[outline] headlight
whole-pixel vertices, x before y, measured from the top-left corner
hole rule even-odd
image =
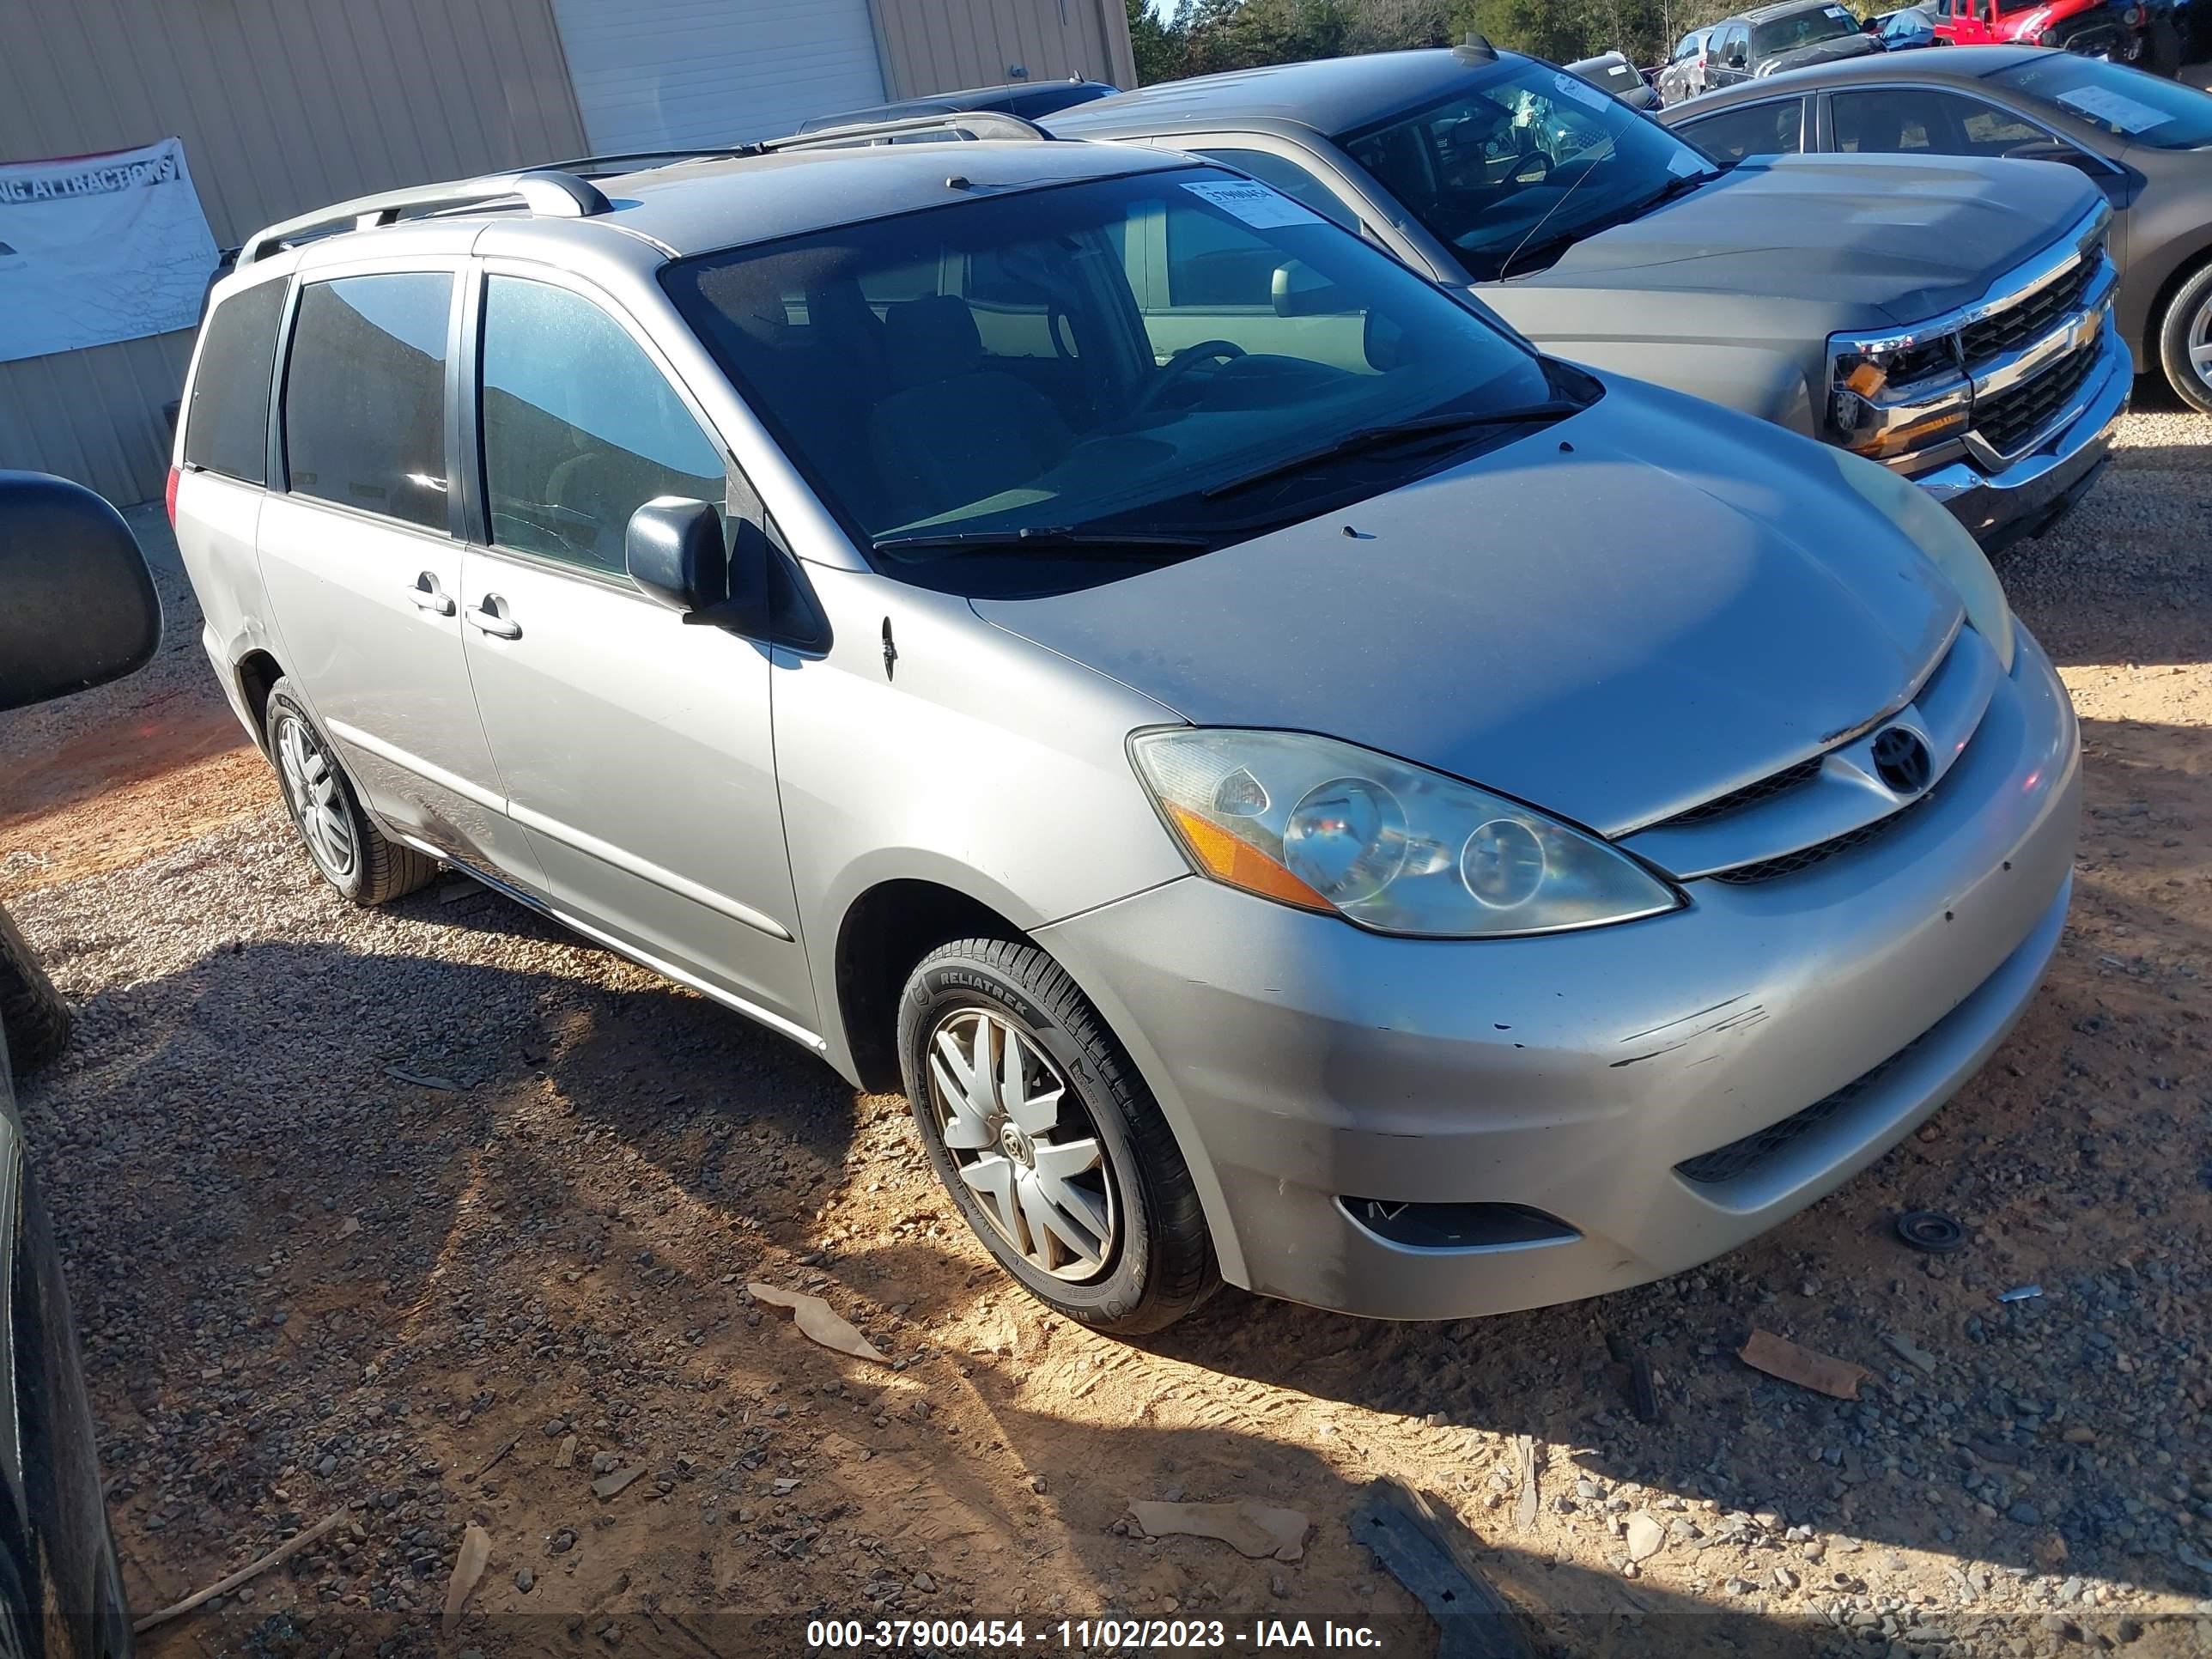
[[[1965,432],[1969,422],[1970,404],[1964,379],[1936,352],[1925,344],[1890,349],[1838,350],[1833,354],[1829,414],[1843,445],[1856,453],[1880,459],[1927,447]]]
[[[2058,30],[2054,28],[2043,31],[2039,37],[2039,45],[2047,48],[2055,48],[2060,45],[2062,37]]]
[[[1278,732],[1173,728],[1139,732],[1130,743],[1136,769],[1198,872],[1246,891],[1300,908],[1335,915],[1380,933],[1432,937],[1494,937],[1550,932],[1632,920],[1679,908],[1680,896],[1632,860],[1599,839],[1456,780],[1329,738]]]
[[[1980,546],[1957,520],[1916,485],[1881,465],[1833,448],[1828,450],[1845,483],[1873,504],[1942,571],[1960,594],[1966,619],[1993,648],[2004,672],[2010,673],[2014,655],[2012,614],[2000,582]]]

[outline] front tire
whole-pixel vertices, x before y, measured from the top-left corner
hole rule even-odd
[[[1130,1336],[1160,1330],[1199,1304],[1219,1285],[1218,1266],[1189,1169],[1153,1097],[1097,1012],[1055,961],[1033,945],[977,937],[947,944],[927,955],[909,976],[900,1003],[898,1037],[905,1087],[934,1169],[974,1232],[1003,1268],[1035,1297],[1068,1318],[1103,1332]]]
[[[4,908],[0,908],[0,1031],[5,1031],[5,1054],[16,1078],[22,1079],[61,1054],[70,1036],[72,1016],[33,951]]]
[[[265,715],[266,734],[289,812],[315,868],[337,892],[362,907],[380,904],[421,889],[435,876],[439,866],[434,860],[385,836],[365,812],[334,751],[288,677],[270,689]]]
[[[2161,319],[2159,338],[2160,359],[2166,376],[2179,395],[2198,411],[2212,414],[2212,263],[2209,263],[2190,277],[2174,295]]]

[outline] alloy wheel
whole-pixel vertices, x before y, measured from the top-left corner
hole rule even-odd
[[[352,878],[359,856],[349,806],[336,769],[319,736],[307,722],[289,710],[281,711],[275,724],[275,744],[287,799],[298,830],[317,862],[333,881],[343,883]]]
[[[932,1033],[927,1049],[930,1097],[941,1140],[992,1227],[1029,1265],[1058,1279],[1083,1282],[1109,1271],[1116,1253],[1121,1210],[1112,1169],[1089,1113],[1055,1063],[1030,1037],[1009,1022],[984,1009],[962,1008],[945,1017]]]
[[[2191,323],[2185,346],[2185,360],[2197,380],[2209,389],[2212,389],[2212,294],[2208,294],[2199,306]]]

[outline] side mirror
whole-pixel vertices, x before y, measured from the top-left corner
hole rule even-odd
[[[1275,315],[1285,318],[1340,313],[1349,309],[1340,286],[1295,259],[1275,267],[1271,277],[1271,299]]]
[[[2095,176],[2100,170],[2088,156],[2070,144],[2057,140],[2035,140],[2015,146],[2003,152],[2005,158],[2048,162],[2070,167]]]
[[[12,709],[106,684],[135,672],[152,657],[161,636],[161,609],[141,550],[120,514],[97,494],[80,485],[40,472],[0,471],[0,710]]]
[[[713,505],[690,498],[660,496],[635,510],[626,531],[625,562],[629,574],[650,598],[678,612],[686,624],[716,627],[753,636],[766,636],[771,617],[767,572],[757,529],[741,519],[736,558],[726,552],[721,514]]]
[[[649,596],[667,607],[685,613],[701,611],[727,599],[726,564],[720,512],[710,504],[694,499],[665,495],[647,501],[634,512],[626,531],[625,562],[629,577]]]

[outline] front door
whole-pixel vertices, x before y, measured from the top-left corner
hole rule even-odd
[[[481,383],[477,404],[483,507],[461,562],[461,622],[475,694],[514,819],[527,831],[555,906],[569,920],[808,1042],[817,1020],[783,836],[770,724],[770,662],[764,647],[715,628],[692,626],[634,586],[625,573],[624,541],[632,513],[665,495],[709,501],[726,510],[730,461],[647,339],[599,297],[532,266],[529,276],[493,265],[480,288]]]
[[[272,488],[258,521],[260,563],[287,674],[299,684],[373,812],[404,836],[497,873],[526,892],[535,892],[538,875],[524,837],[507,819],[470,684],[459,618],[462,551],[450,525],[447,365],[452,355],[456,270],[380,270],[303,283],[296,300],[282,406],[283,488]]]

